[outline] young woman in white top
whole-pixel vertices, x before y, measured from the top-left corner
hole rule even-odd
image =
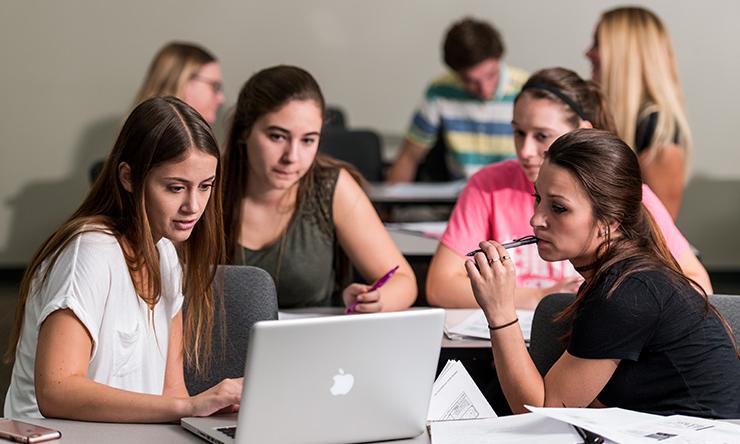
[[[194,109],[174,97],[148,99],[132,110],[98,179],[77,211],[44,243],[33,258],[22,281],[19,302],[6,361],[14,361],[12,377],[5,403],[5,417],[54,417],[107,422],[162,422],[238,408],[242,380],[226,380],[197,396],[189,397],[183,379],[183,359],[201,370],[208,358],[211,332],[213,296],[210,286],[214,272],[213,264],[221,261],[223,245],[218,146],[206,122]],[[188,297],[188,309],[184,320],[181,310],[183,297]],[[179,243],[184,272],[173,243]]]

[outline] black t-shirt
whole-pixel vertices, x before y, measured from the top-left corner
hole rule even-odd
[[[631,275],[606,299],[607,291],[624,269],[624,262],[615,266],[585,297],[575,316],[568,352],[574,356],[587,359],[621,359],[617,369],[597,398],[603,405],[665,415],[676,414],[718,418],[740,418],[740,365],[731,340],[718,317],[705,311],[703,299],[689,286],[672,283],[667,272],[662,270],[638,272]]]
[[[635,134],[635,145],[634,149],[638,155],[651,146],[653,136],[657,127],[658,116],[658,112],[653,112],[648,115],[640,119],[637,123]],[[677,126],[674,134],[673,143],[677,145],[680,141],[680,133]]]

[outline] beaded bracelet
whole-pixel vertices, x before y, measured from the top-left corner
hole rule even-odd
[[[513,321],[512,321],[502,325],[498,326],[492,326],[489,324],[488,326],[489,330],[493,331],[505,328],[510,326],[513,325],[519,321],[517,316]]]

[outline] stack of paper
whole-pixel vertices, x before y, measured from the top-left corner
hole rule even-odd
[[[496,417],[495,413],[463,365],[458,361],[449,360],[433,385],[432,395],[428,415],[428,421],[441,421]]]
[[[583,428],[599,435],[614,443],[655,444],[659,442],[663,444],[727,444],[740,442],[740,425],[680,415],[675,415],[666,417],[616,408],[540,408],[525,406],[531,411],[539,415]]]
[[[630,427],[625,432],[630,438],[629,442],[655,443],[659,441],[669,444],[727,444],[740,442],[740,425],[717,421],[680,415],[673,415]],[[640,441],[631,438],[639,437]]]
[[[471,444],[501,442],[522,444],[529,443],[566,443],[570,444],[583,442],[573,426],[577,426],[595,433],[604,439],[603,443],[635,444],[740,444],[740,425],[719,421],[676,415],[666,417],[616,408],[538,408],[527,406],[534,413],[476,420],[441,422],[431,423],[430,430],[432,444]]]
[[[460,323],[445,330],[445,334],[451,339],[469,338],[486,339],[490,340],[490,333],[488,327],[488,323],[482,310],[478,310]],[[534,310],[516,310],[517,315],[524,339],[528,342],[531,335],[532,322]]]

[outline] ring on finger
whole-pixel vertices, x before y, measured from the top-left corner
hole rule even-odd
[[[499,261],[501,259],[497,258],[493,258],[489,259],[489,265],[493,265],[492,264]]]
[[[500,259],[502,262],[508,260],[509,258],[508,256],[504,255],[500,257]]]

